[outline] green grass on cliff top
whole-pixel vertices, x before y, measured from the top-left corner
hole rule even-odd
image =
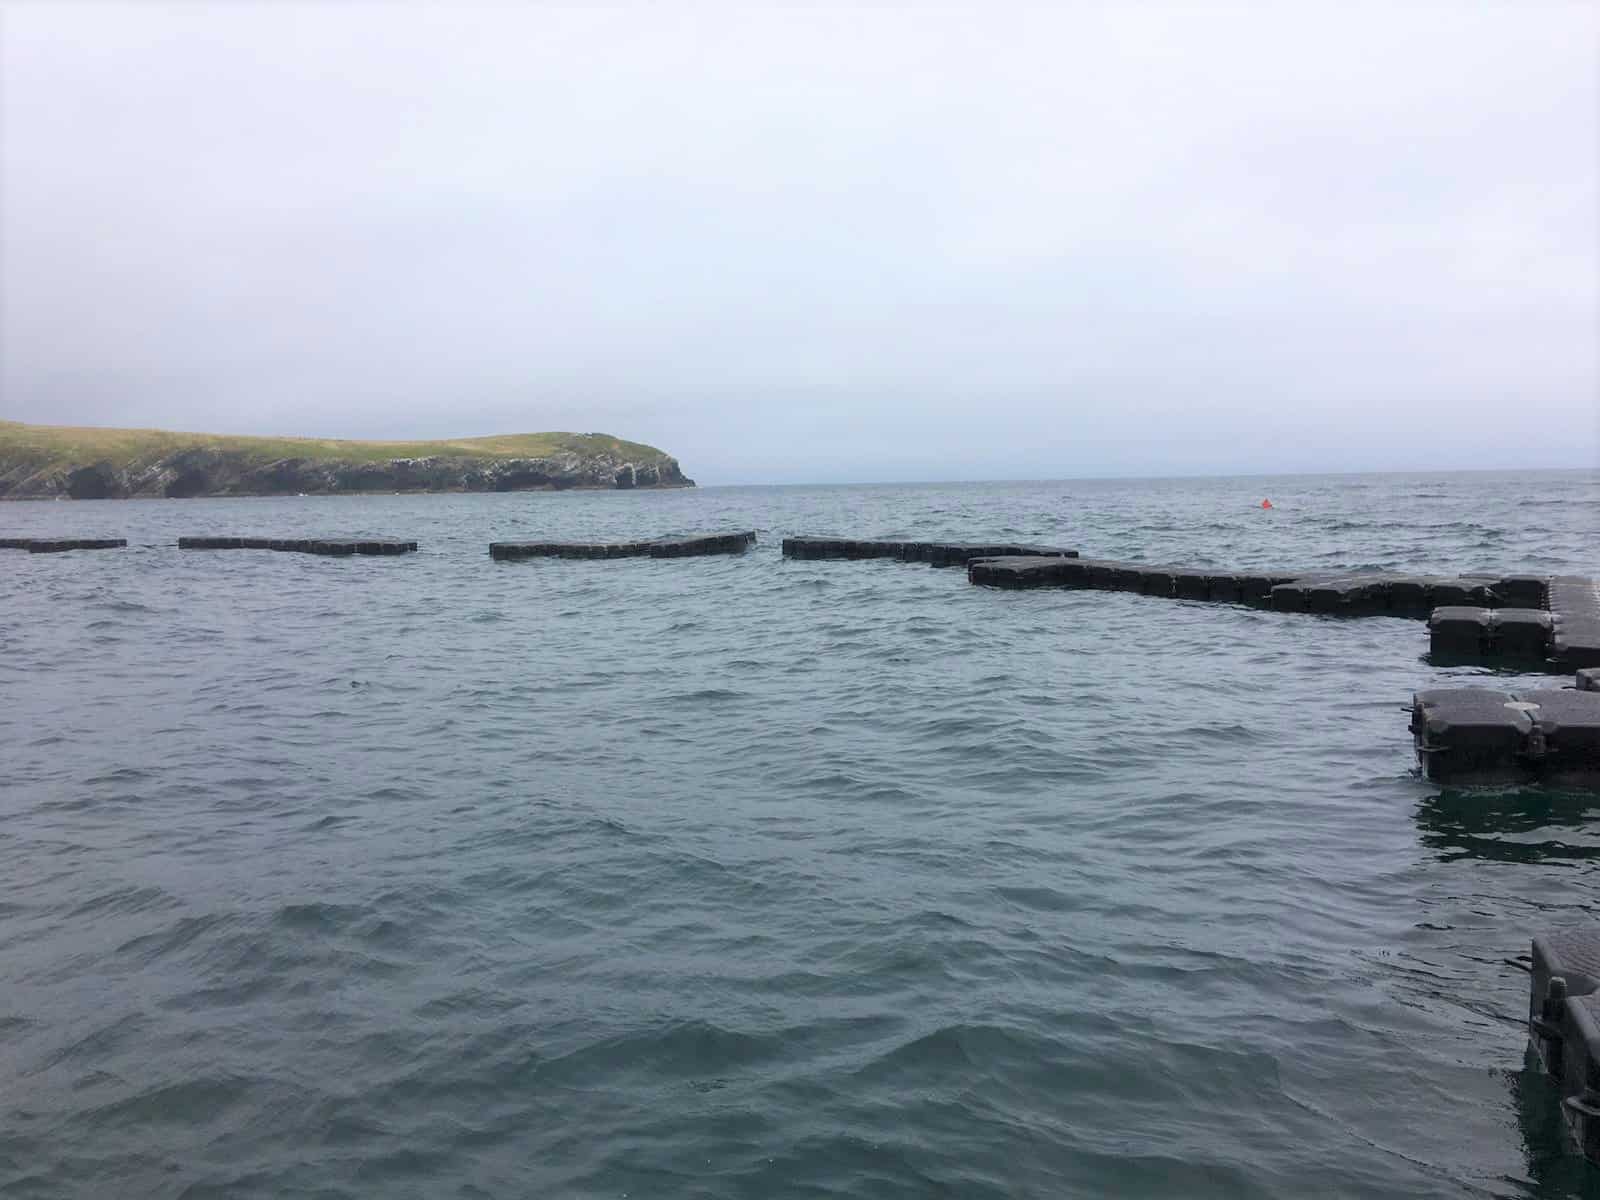
[[[396,458],[447,457],[484,457],[505,458],[544,457],[567,451],[586,456],[608,453],[629,461],[648,461],[666,457],[659,449],[607,435],[554,432],[517,434],[432,441],[391,441],[261,437],[170,432],[159,430],[46,426],[0,421],[0,457],[24,457],[33,462],[109,463],[113,466],[158,458],[190,449],[203,448],[243,454],[262,463],[286,459],[353,461],[385,461]]]

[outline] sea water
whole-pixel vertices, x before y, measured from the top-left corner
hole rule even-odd
[[[1568,1196],[1592,1194],[1598,1174],[1565,1148],[1552,1089],[1525,1064],[1525,977],[1513,963],[1534,931],[1593,919],[1600,801],[1580,793],[1444,791],[1417,778],[1404,710],[1414,689],[1482,679],[1549,686],[1552,680],[1429,665],[1424,623],[1398,618],[1341,619],[1094,591],[994,592],[921,564],[784,561],[783,535],[1028,540],[1096,555],[1199,566],[1599,572],[1600,480],[1592,473],[1526,473],[0,505],[0,535],[127,536],[127,550],[0,558],[0,1191],[9,1197]],[[754,527],[761,544],[740,557],[491,563],[490,540],[627,538]],[[374,560],[174,548],[180,534],[415,537],[420,554]]]

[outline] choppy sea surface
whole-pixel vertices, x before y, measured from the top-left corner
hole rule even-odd
[[[1088,554],[1200,565],[1600,572],[1600,475],[1532,473],[1,505],[0,533],[128,537],[126,551],[0,556],[0,1189],[6,1197],[538,1197],[1583,1196],[1600,1194],[1600,1173],[1565,1150],[1550,1089],[1525,1064],[1525,976],[1512,964],[1533,931],[1594,919],[1600,797],[1529,790],[1444,791],[1417,778],[1403,709],[1416,688],[1492,673],[1430,665],[1420,621],[1314,617],[1111,593],[990,591],[921,564],[783,561],[783,535],[1000,538],[1066,543]],[[755,527],[760,546],[737,558],[491,563],[491,539],[631,537]],[[181,533],[415,537],[421,553],[379,560],[175,549]]]

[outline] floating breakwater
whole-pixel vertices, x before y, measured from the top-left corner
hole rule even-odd
[[[1065,562],[1040,561],[1029,557],[1006,556],[994,558],[978,558],[969,564],[968,577],[973,584],[1007,589],[1049,587],[1124,591],[1169,598],[1208,600],[1223,602],[1265,604],[1276,585],[1297,578],[1294,572],[1216,572],[1158,565],[1078,558]]]
[[[1370,573],[1343,575],[1296,572],[1230,572],[1080,558],[1070,562],[1050,562],[1028,557],[977,558],[969,564],[969,580],[976,585],[1004,588],[1056,587],[1126,591],[1167,598],[1253,604],[1278,611],[1350,616],[1395,616],[1429,620],[1434,649],[1442,654],[1542,658],[1561,671],[1600,664],[1600,588],[1591,578],[1481,573],[1451,577]]]
[[[1530,607],[1503,608],[1448,605],[1435,609],[1429,616],[1431,652],[1440,656],[1493,663],[1504,658],[1542,659],[1558,670],[1600,667],[1600,590],[1593,579],[1567,576],[1544,579],[1518,576],[1518,581],[1533,580],[1539,585],[1536,592],[1525,589],[1518,593],[1522,598],[1537,597]]]
[[[122,548],[127,547],[126,539],[84,539],[0,538],[0,549],[14,549],[25,550],[31,553],[51,553],[75,550],[88,550]]]
[[[603,559],[640,557],[665,558],[741,553],[756,543],[755,531],[737,531],[728,533],[619,542],[498,542],[489,544],[489,553],[494,560],[509,561],[536,558]]]
[[[178,548],[189,550],[221,550],[236,549],[307,553],[328,556],[366,555],[371,556],[394,555],[417,552],[417,541],[386,539],[288,539],[224,536],[179,537]]]
[[[1288,570],[1232,571],[1081,558],[1074,564],[1042,564],[1029,558],[1004,556],[977,559],[969,564],[969,580],[976,585],[1006,588],[1059,587],[1125,591],[1168,598],[1254,604],[1284,611],[1356,616],[1390,615],[1425,618],[1438,606],[1500,603],[1501,598],[1522,598],[1537,593],[1542,597],[1545,580],[1531,576],[1422,576],[1372,573],[1343,575]]]
[[[785,557],[800,559],[861,559],[884,558],[905,562],[920,562],[939,567],[968,564],[978,558],[1001,556],[1036,558],[1078,558],[1078,550],[1042,545],[1014,543],[941,542],[894,540],[863,540],[832,537],[792,537],[783,539],[782,552]]]

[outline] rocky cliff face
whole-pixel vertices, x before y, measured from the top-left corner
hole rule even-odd
[[[524,490],[607,489],[693,487],[675,459],[666,455],[637,461],[608,453],[560,452],[538,457],[447,455],[395,459],[283,458],[264,461],[256,454],[200,447],[133,461],[109,460],[42,464],[28,457],[9,457],[0,448],[0,498],[65,498],[82,499],[414,492],[498,492]]]

